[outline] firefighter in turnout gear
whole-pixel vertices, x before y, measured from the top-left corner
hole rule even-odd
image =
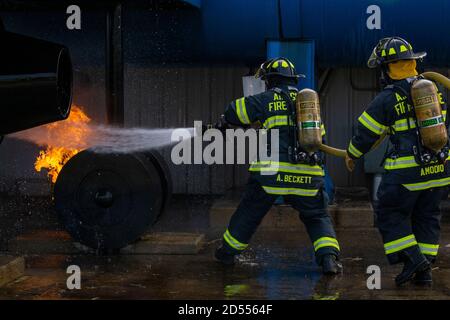
[[[432,283],[430,264],[435,261],[439,248],[440,214],[439,204],[450,182],[447,165],[448,149],[447,144],[439,150],[431,150],[423,145],[425,136],[421,136],[422,127],[435,128],[440,125],[444,136],[431,138],[442,139],[448,143],[446,114],[447,108],[441,94],[434,83],[427,80],[421,80],[416,70],[416,61],[426,56],[426,52],[414,53],[411,45],[404,39],[397,37],[380,39],[368,61],[369,68],[380,68],[384,87],[383,91],[377,95],[358,119],[357,134],[351,139],[347,151],[346,163],[349,170],[353,170],[355,160],[367,153],[378,140],[388,134],[392,147],[385,155],[384,164],[385,172],[378,190],[377,225],[383,238],[385,254],[391,264],[404,263],[403,271],[394,279],[399,286],[411,280],[417,283]],[[411,92],[419,81],[425,81],[436,94],[434,98],[429,96],[425,108],[435,99],[438,114],[429,115],[427,121],[418,121],[417,112]]]
[[[317,262],[322,267],[324,274],[337,274],[343,269],[338,259],[340,250],[331,219],[326,210],[326,196],[324,192],[324,173],[320,153],[310,154],[303,152],[303,161],[298,163],[291,162],[289,155],[296,131],[293,125],[292,112],[295,108],[294,103],[297,93],[296,85],[300,76],[296,72],[293,64],[286,58],[276,58],[263,63],[255,76],[266,81],[267,91],[259,94],[238,99],[229,104],[224,114],[224,120],[230,125],[246,127],[255,122],[259,121],[270,137],[270,130],[279,130],[279,150],[273,150],[269,148],[269,152],[278,152],[279,161],[255,161],[250,164],[250,178],[245,192],[237,209],[233,215],[223,236],[223,243],[216,251],[215,256],[218,261],[227,264],[233,264],[235,256],[241,253],[246,249],[253,234],[264,217],[279,196],[283,196],[285,201],[298,211],[301,219],[305,225],[314,248]],[[322,137],[326,134],[322,124]]]

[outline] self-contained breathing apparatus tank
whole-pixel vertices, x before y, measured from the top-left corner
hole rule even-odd
[[[428,163],[434,160],[441,162],[446,161],[449,153],[448,134],[442,111],[436,86],[433,81],[437,81],[450,90],[450,80],[442,75],[432,72],[424,72],[413,84],[411,88],[411,94],[414,111],[414,115],[416,119],[419,142],[422,148],[416,149],[420,163]],[[295,108],[299,145],[310,154],[320,150],[332,155],[340,157],[345,157],[346,151],[328,146],[322,143],[322,135],[319,98],[316,91],[309,89],[303,89],[297,95]],[[384,136],[371,148],[375,149],[384,137]]]
[[[441,162],[445,161],[448,155],[448,136],[446,126],[442,112],[437,89],[435,84],[431,81],[421,78],[415,80],[411,88],[411,94],[417,126],[419,142],[423,148],[418,153],[420,162],[427,163],[435,159]]]
[[[322,123],[321,118],[319,97],[317,92],[311,89],[304,89],[297,93],[295,107],[296,127],[299,144],[308,154],[316,154],[319,150],[331,155],[339,157],[346,157],[346,150],[337,149],[329,146],[322,143]]]
[[[289,161],[292,163],[301,163],[313,165],[321,165],[323,161],[321,156],[318,152],[322,141],[320,111],[319,101],[317,92],[311,89],[304,89],[297,93],[295,103],[291,100],[290,96],[278,88],[272,89],[282,96],[289,105],[290,114],[289,117],[289,135],[293,140],[288,152],[289,154]]]
[[[321,119],[319,98],[317,92],[311,89],[304,89],[297,93],[296,104],[296,119],[298,131],[298,140],[303,149],[308,152],[317,152],[322,142]]]

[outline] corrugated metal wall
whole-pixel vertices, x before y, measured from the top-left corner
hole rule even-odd
[[[327,131],[327,141],[329,145],[336,147],[345,149],[354,132],[356,125],[357,118],[376,94],[377,75],[374,71],[366,69],[333,69],[329,81],[321,94],[322,115]],[[366,186],[366,181],[362,161],[358,163],[355,171],[350,175],[346,169],[343,159],[331,156],[327,156],[327,165],[330,174],[335,184],[342,187],[353,186]],[[352,88],[351,83],[355,84],[355,88]]]
[[[159,67],[147,67],[127,65],[125,71],[125,125],[129,127],[171,128],[182,127],[193,127],[194,120],[201,120],[205,123],[215,123],[227,104],[232,100],[243,95],[242,84],[242,76],[249,72],[246,67],[226,66],[189,67],[183,66]],[[244,185],[248,176],[245,165],[234,166],[230,165],[173,165],[170,159],[170,148],[164,148],[163,155],[170,167],[175,193],[202,194],[221,194],[230,188]]]
[[[226,66],[187,67],[183,66],[159,67],[145,67],[128,65],[126,69],[125,90],[125,126],[160,127],[192,127],[194,120],[214,122],[223,111],[225,106],[232,100],[242,96],[242,77],[249,72],[246,67]],[[357,118],[376,94],[377,76],[375,72],[366,68],[354,69],[333,69],[321,95],[322,114],[327,130],[327,138],[330,145],[344,149],[354,132]],[[170,150],[166,149],[164,155],[171,168],[171,174],[174,181],[174,191],[178,193],[199,194],[220,194],[231,188],[244,185],[248,176],[245,165],[236,166],[228,165],[191,165],[174,166],[170,160]],[[327,166],[335,184],[341,187],[367,185],[366,176],[363,170],[363,164],[361,160],[352,174],[347,173],[343,159],[327,156]],[[448,70],[438,70],[444,74],[448,74]]]

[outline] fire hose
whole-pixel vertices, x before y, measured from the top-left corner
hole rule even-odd
[[[345,158],[346,156],[347,151],[342,149],[335,148],[324,144],[321,144],[319,148],[322,151],[328,154],[336,156],[336,157],[340,157]],[[377,148],[380,145],[384,139],[386,135],[384,133],[375,143],[372,147],[371,150],[373,150]]]
[[[450,79],[441,74],[434,72],[425,72],[421,74],[423,77],[429,80],[437,82],[441,84],[445,87],[450,90]]]

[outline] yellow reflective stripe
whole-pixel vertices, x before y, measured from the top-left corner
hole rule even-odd
[[[450,177],[445,178],[432,180],[431,180],[423,182],[408,184],[403,184],[403,186],[407,188],[410,191],[416,191],[423,190],[431,188],[440,187],[446,186],[450,184]]]
[[[324,124],[321,124],[321,134],[322,136],[326,135],[326,132]]]
[[[434,244],[418,243],[420,249],[423,254],[425,254],[435,256],[438,254],[439,244]]]
[[[412,246],[417,245],[417,242],[414,235],[412,234],[394,241],[389,242],[384,244],[384,247],[386,254],[389,254],[397,252]]]
[[[386,159],[384,167],[387,170],[403,169],[408,168],[416,167],[420,166],[416,161],[414,157],[415,156],[407,156],[403,157],[400,157],[395,159],[389,158]],[[430,165],[437,163],[437,161],[433,161],[429,163],[431,164]],[[448,156],[446,160],[450,160],[450,156]]]
[[[319,172],[319,170],[313,169],[309,167],[305,167],[301,169],[296,169],[283,167],[271,166],[254,166],[249,168],[249,171],[254,172],[273,172],[273,174],[280,172],[304,174],[316,176],[324,176],[324,172],[321,168]]]
[[[223,237],[226,242],[233,248],[237,250],[243,250],[247,248],[248,246],[248,244],[241,243],[232,236],[231,235],[228,229],[227,229]]]
[[[278,67],[280,62],[281,62],[281,66],[284,68],[290,67],[289,66],[289,65],[287,61],[283,60],[276,60],[276,61],[272,63],[272,67],[275,68],[277,68]],[[293,64],[289,62],[291,66],[292,67],[294,68]]]
[[[400,157],[395,159],[389,158],[386,159],[384,167],[387,170],[391,170],[409,168],[421,166],[416,162],[414,156],[407,156],[405,157]]]
[[[445,122],[446,120],[447,110],[442,110],[442,115]]]
[[[318,165],[312,165],[314,166],[309,165],[295,164],[288,162],[267,161],[256,161],[251,163],[253,164],[262,165],[266,165],[283,166],[295,168],[299,166],[305,166],[313,168],[322,169],[322,167]]]
[[[356,148],[352,143],[351,141],[348,148],[348,150],[354,157],[359,158],[364,154]]]
[[[409,118],[409,128],[408,125],[407,119],[403,119],[395,121],[394,125],[392,127],[396,132],[405,131],[409,129],[410,128],[416,128],[416,126],[415,122],[413,118]]]
[[[263,124],[263,127],[266,129],[270,129],[276,126],[287,126],[288,124],[288,116],[284,115],[280,116],[276,116],[270,117],[265,120]]]
[[[247,122],[247,124],[250,124],[250,120],[248,116],[245,102],[245,98],[243,96],[242,101],[242,106],[244,117]]]
[[[437,249],[439,248],[439,244],[432,244],[422,243],[418,243],[419,247],[427,248],[432,249]]]
[[[323,247],[334,247],[340,250],[340,248],[338,242],[335,238],[327,237],[322,237],[318,239],[313,243],[314,249],[316,251]]]
[[[263,186],[264,191],[269,194],[282,195],[289,195],[308,196],[312,196],[310,197],[316,196],[319,190],[317,189],[312,189],[292,188],[272,187],[267,186]]]
[[[338,292],[335,293],[331,295],[322,295],[319,293],[315,293],[312,297],[313,300],[336,300],[340,297],[340,293]]]
[[[245,97],[238,99],[235,101],[237,115],[242,124],[250,124],[250,121],[248,117],[245,102]]]
[[[382,135],[387,129],[387,127],[381,124],[371,117],[368,113],[364,111],[362,115],[358,118],[359,122],[365,126],[368,129],[374,133],[378,135]]]
[[[248,171],[269,172],[283,172],[304,174],[322,176],[324,176],[324,172],[323,168],[317,165],[312,166],[303,164],[293,164],[285,162],[265,161],[259,162],[253,162],[250,167]]]

